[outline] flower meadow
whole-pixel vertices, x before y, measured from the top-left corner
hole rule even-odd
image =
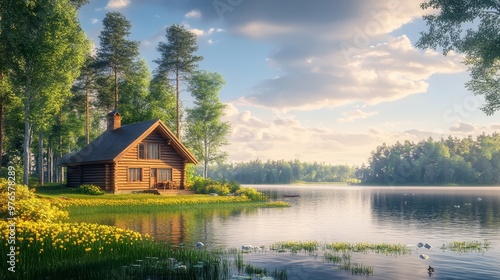
[[[111,207],[126,209],[130,206],[148,206],[161,207],[202,204],[221,205],[250,201],[245,197],[222,197],[196,196],[180,198],[156,198],[150,195],[140,195],[129,198],[119,196],[107,199],[61,198],[39,198],[33,191],[22,185],[15,185],[15,220],[9,219],[11,216],[8,208],[3,202],[0,208],[0,253],[4,256],[14,252],[15,256],[14,272],[1,265],[0,279],[231,279],[232,275],[241,273],[244,269],[241,252],[233,250],[207,250],[197,247],[193,244],[182,247],[173,247],[168,244],[156,241],[152,237],[131,230],[110,226],[91,223],[67,223],[69,215],[67,209],[96,209],[100,210]],[[7,196],[12,194],[5,180],[0,179],[0,199],[7,202]],[[259,270],[260,275],[277,276],[277,279],[286,279],[286,272],[282,271],[267,272]]]

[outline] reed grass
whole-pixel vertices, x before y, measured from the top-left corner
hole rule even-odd
[[[288,250],[292,252],[292,253],[296,253],[301,251],[312,252],[318,250],[319,242],[315,241],[284,241],[280,242],[276,242],[270,245],[270,249],[283,252]]]
[[[487,240],[483,240],[485,241],[455,241],[445,244],[440,248],[443,250],[449,249],[451,251],[462,253],[478,252],[483,253],[491,248],[491,243]]]

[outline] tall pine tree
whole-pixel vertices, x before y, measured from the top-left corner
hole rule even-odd
[[[103,76],[106,76],[106,73],[112,73],[107,78],[105,85],[111,84],[112,92],[110,92],[110,88],[106,86],[102,86],[100,94],[101,99],[107,100],[111,99],[109,95],[114,95],[114,109],[118,109],[118,92],[119,78],[127,74],[132,66],[139,53],[138,48],[139,42],[125,39],[130,35],[131,24],[120,12],[108,12],[103,20],[103,29],[100,35],[100,47],[97,56],[97,65],[102,72]],[[109,102],[105,102],[108,108],[112,106]],[[109,79],[113,80],[109,84]]]
[[[167,42],[160,42],[157,48],[161,55],[161,58],[153,61],[158,64],[157,75],[162,78],[165,79],[173,78],[175,82],[177,119],[177,124],[176,133],[179,140],[181,136],[181,123],[180,102],[180,83],[182,79],[187,79],[197,68],[197,63],[203,59],[203,57],[194,55],[198,48],[196,40],[196,35],[180,25],[174,24],[166,29],[166,36]]]

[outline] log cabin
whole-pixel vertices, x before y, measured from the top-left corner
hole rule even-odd
[[[198,164],[197,159],[190,152],[160,119],[131,124],[121,126],[120,113],[115,109],[107,115],[107,129],[104,133],[78,152],[64,156],[59,164],[67,169],[67,187],[77,187],[83,184],[91,184],[99,186],[108,193],[128,193],[136,191],[144,191],[162,189],[184,189],[186,185],[186,164]]]

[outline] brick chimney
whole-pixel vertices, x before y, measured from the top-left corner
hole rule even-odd
[[[121,125],[121,118],[119,113],[117,109],[114,110],[108,113],[107,118],[107,131],[112,131],[120,127]]]

